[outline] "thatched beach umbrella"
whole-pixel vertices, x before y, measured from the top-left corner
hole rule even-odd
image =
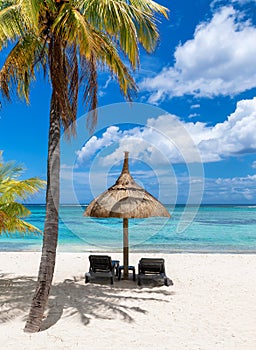
[[[128,219],[133,218],[144,218],[156,216],[166,217],[170,217],[169,213],[163,205],[158,200],[137,184],[129,173],[128,156],[128,152],[125,152],[123,167],[121,174],[114,185],[96,198],[90,203],[84,213],[85,216],[104,218],[112,217],[119,218],[123,218],[123,255],[124,275],[124,279],[128,279],[128,268],[129,264],[128,253]]]

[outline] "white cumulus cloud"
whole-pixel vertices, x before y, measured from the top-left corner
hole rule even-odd
[[[115,142],[120,139],[121,132],[120,132],[118,127],[114,126],[110,126],[103,134],[101,138],[97,138],[96,136],[92,136],[86,144],[82,149],[77,151],[77,159],[78,163],[82,163],[84,160],[88,159],[93,155],[99,150],[105,147],[111,146],[110,145],[114,142]]]
[[[175,58],[175,63],[173,67],[166,67],[156,76],[152,78],[146,78],[140,84],[141,90],[152,92],[148,102],[156,103],[167,97],[182,96],[186,94],[203,97],[210,97],[222,95],[234,95],[255,87],[256,87],[256,67],[255,63],[256,51],[256,28],[250,22],[242,17],[241,12],[236,11],[231,5],[220,9],[215,13],[210,21],[199,24],[196,29],[194,34],[194,38],[177,47],[174,54]]]
[[[151,166],[161,165],[169,163],[193,163],[220,161],[226,157],[235,156],[242,154],[256,153],[256,97],[250,100],[241,100],[237,104],[236,110],[222,123],[218,123],[214,126],[208,126],[204,123],[196,122],[188,122],[180,121],[178,117],[170,114],[162,115],[155,119],[153,118],[148,119],[146,125],[140,128],[136,127],[129,130],[122,130],[116,126],[111,126],[103,133],[102,137],[93,136],[84,146],[81,150],[77,151],[78,157],[81,162],[85,159],[87,159],[106,147],[113,145],[115,142],[115,149],[101,160],[102,165],[108,166],[117,162],[123,159],[123,151],[129,151],[132,155],[133,160],[137,158]]]

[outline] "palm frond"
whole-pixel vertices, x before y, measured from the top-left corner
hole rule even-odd
[[[24,1],[19,1],[20,7],[20,12],[22,15],[24,24],[26,27],[26,29],[32,30],[35,34],[39,35],[39,29],[38,25],[40,12],[40,9],[42,5],[42,1],[38,0],[22,0]]]
[[[30,215],[31,213],[23,204],[15,202],[10,202],[6,203],[0,203],[0,210],[3,214],[4,213],[10,217],[13,217],[24,218]]]
[[[7,234],[16,232],[23,233],[27,233],[32,232],[36,233],[40,233],[42,232],[38,228],[31,224],[17,217],[11,217],[5,213],[5,212],[0,209],[0,235],[1,233],[5,233]]]
[[[3,181],[0,185],[0,193],[1,195],[0,199],[0,203],[6,203],[14,201],[17,199],[25,200],[26,199],[41,189],[44,188],[45,182],[37,178],[31,178],[26,180],[22,180],[8,179],[7,181]]]
[[[82,57],[80,63],[81,69],[81,73],[80,75],[81,81],[86,81],[84,92],[84,100],[89,109],[87,121],[87,125],[92,133],[97,122],[97,95],[98,91],[97,72],[100,63],[102,68],[110,71],[113,77],[117,79],[121,91],[124,95],[130,101],[133,95],[138,91],[134,79],[130,74],[127,67],[122,61],[117,50],[107,35],[101,34],[94,30],[94,41],[98,48],[91,56],[90,61]]]
[[[133,67],[137,67],[135,66],[138,65],[138,42],[135,24],[131,15],[131,10],[129,6],[126,2],[120,1],[112,1],[108,0],[104,1],[96,0],[97,1],[90,0],[86,1],[83,1],[83,15],[87,18],[89,23],[99,31],[107,33],[119,42],[118,43],[121,48],[127,55]]]
[[[70,3],[64,3],[61,8],[52,26],[53,31],[57,37],[60,37],[70,45],[76,44],[78,48],[79,46],[80,55],[90,59],[91,51],[96,48],[94,42],[93,31],[91,27],[86,18],[80,13],[78,9],[72,7]]]
[[[25,233],[26,232],[39,232],[40,230],[21,219],[30,215],[30,211],[22,204],[15,201],[17,200],[23,200],[27,198],[44,187],[46,182],[36,178],[32,178],[24,180],[17,180],[23,171],[22,167],[20,167],[11,162],[0,165],[0,232],[13,232],[17,231]]]
[[[35,36],[29,33],[21,38],[13,48],[7,58],[0,72],[0,86],[2,94],[9,100],[11,96],[11,88],[14,87],[16,88],[18,96],[26,98],[27,103],[29,100],[29,89],[31,81],[35,79],[35,73],[34,69],[36,64],[40,63],[45,66],[45,53],[42,49],[44,44]]]
[[[122,93],[131,101],[132,94],[137,92],[137,88],[135,82],[128,69],[120,57],[116,48],[113,44],[111,40],[105,35],[100,35],[95,32],[94,39],[100,49],[95,52],[95,54],[97,61],[101,62],[109,69],[111,73],[113,73],[117,80],[120,87]]]
[[[1,7],[0,14],[0,46],[1,48],[4,43],[5,45],[8,40],[14,41],[18,36],[22,35],[22,23],[19,19],[20,5],[19,7],[18,1],[14,1],[10,2],[10,0],[8,3]]]
[[[97,64],[93,53],[90,60],[81,59],[81,78],[80,76],[81,81],[86,81],[86,84],[83,96],[84,101],[89,110],[87,118],[87,128],[92,132],[97,122],[98,113],[97,112],[97,94],[98,90],[97,73]]]
[[[166,18],[168,18],[168,15],[169,9],[163,6],[152,0],[129,0],[129,3],[133,6],[144,12],[150,13],[151,15],[155,13],[158,13],[162,15]]]
[[[1,164],[0,167],[0,185],[3,181],[8,180],[11,178],[18,178],[21,174],[23,170],[23,168],[15,163],[16,162],[6,162],[8,163]]]
[[[22,36],[29,31],[34,33],[35,35],[39,35],[38,26],[39,14],[42,1],[38,0],[14,0],[12,1],[5,1],[0,7],[0,44],[1,46],[8,41],[14,41],[18,38]]]
[[[127,55],[132,66],[134,68],[139,65],[139,60],[138,41],[149,52],[153,51],[159,36],[154,17],[155,13],[160,13],[167,17],[167,9],[151,0],[128,1],[122,0],[81,0],[79,3],[82,9],[82,13],[87,17],[89,22],[96,28],[99,30],[107,33],[115,39],[122,50]]]

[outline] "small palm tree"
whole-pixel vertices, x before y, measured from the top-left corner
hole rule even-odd
[[[10,233],[18,231],[22,233],[33,232],[41,232],[38,228],[23,220],[23,218],[28,217],[31,213],[24,205],[16,201],[19,200],[23,201],[27,198],[45,186],[45,182],[37,178],[32,178],[24,180],[19,180],[19,177],[23,171],[22,167],[15,166],[12,162],[4,164],[0,164],[0,233]]]
[[[29,90],[31,81],[36,78],[36,70],[41,69],[48,74],[52,89],[50,108],[50,118],[48,150],[46,202],[46,215],[42,253],[36,290],[33,298],[29,316],[24,331],[33,332],[39,331],[51,285],[54,271],[58,235],[59,183],[60,165],[60,142],[61,126],[67,135],[75,134],[75,122],[76,118],[79,87],[83,89],[84,103],[93,112],[89,114],[88,125],[92,130],[98,120],[96,111],[98,86],[97,75],[98,68],[107,68],[116,79],[124,96],[131,100],[132,94],[136,92],[136,85],[127,67],[122,61],[120,54],[127,59],[132,70],[136,69],[139,65],[139,44],[149,52],[153,50],[158,38],[158,33],[154,14],[158,13],[167,16],[167,10],[152,0],[28,0],[0,1],[0,47],[12,41],[13,46],[0,72],[0,85],[3,95],[10,100],[10,88],[14,85],[19,96],[29,101]]]

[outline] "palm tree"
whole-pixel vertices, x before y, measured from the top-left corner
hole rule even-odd
[[[52,91],[50,106],[50,119],[48,149],[46,204],[46,214],[42,252],[37,284],[25,330],[29,332],[39,332],[52,281],[54,270],[58,237],[59,182],[60,164],[60,150],[59,146],[61,127],[68,136],[75,134],[75,125],[79,88],[83,87],[83,94],[85,105],[93,112],[89,114],[88,127],[92,130],[97,121],[97,114],[96,110],[98,85],[97,80],[98,67],[107,68],[116,79],[124,96],[131,100],[132,95],[136,90],[136,85],[127,67],[122,61],[120,54],[127,60],[134,71],[139,65],[139,44],[148,52],[153,50],[159,36],[154,15],[158,13],[167,17],[167,10],[152,0],[24,0],[14,0],[12,1],[0,1],[0,45],[7,44],[12,40],[13,46],[0,72],[0,86],[4,96],[10,100],[10,87],[14,85],[19,96],[29,100],[29,89],[31,81],[36,78],[35,69],[42,69],[44,73],[49,75]]]
[[[23,168],[15,165],[14,163],[9,162],[5,164],[0,164],[0,233],[10,233],[18,231],[22,233],[33,232],[40,232],[40,230],[31,224],[23,220],[23,219],[31,214],[29,210],[22,204],[16,201],[17,199],[23,201],[31,195],[35,193],[40,189],[44,187],[45,182],[37,178],[32,178],[24,180],[19,180],[19,177],[23,171]]]

